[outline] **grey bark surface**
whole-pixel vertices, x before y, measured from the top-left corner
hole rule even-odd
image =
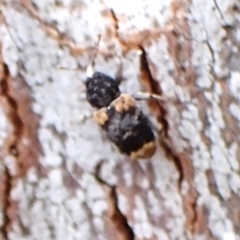
[[[200,0],[128,1],[101,0],[85,1],[64,0],[54,1],[9,0],[1,3],[0,39],[1,43],[0,122],[0,239],[23,240],[69,240],[78,239],[165,240],[183,239],[196,240],[240,240],[240,56],[239,51],[240,5],[238,0],[225,1],[217,0],[204,1]],[[142,101],[138,104],[160,130],[155,132],[158,137],[158,150],[150,160],[133,161],[119,153],[94,122],[92,116],[93,110],[86,100],[84,82],[86,75],[85,69],[91,61],[99,33],[101,38],[95,69],[114,77],[119,67],[119,57],[122,58],[123,68],[121,90],[129,94],[144,91],[162,95],[165,101]],[[58,66],[80,70],[76,71],[60,70]]]

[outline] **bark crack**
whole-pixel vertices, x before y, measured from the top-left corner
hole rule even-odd
[[[118,34],[119,27],[118,18],[117,18],[115,13],[113,9],[110,9],[110,13],[113,20],[115,32],[115,36],[119,39],[119,32]]]
[[[6,77],[2,79],[1,86],[1,92],[2,96],[6,99],[10,109],[8,116],[12,124],[13,128],[13,134],[14,138],[13,139],[9,145],[9,152],[13,155],[18,156],[18,151],[17,147],[23,131],[23,123],[18,113],[18,105],[11,93],[10,86],[11,77],[7,66],[8,65],[4,64],[4,69],[5,75]]]
[[[224,27],[230,27],[228,23],[227,25],[226,19],[225,21],[224,15],[221,10],[217,2],[217,0],[213,0],[214,4],[222,19],[224,23]]]
[[[19,115],[18,114],[18,106],[15,100],[12,96],[11,93],[9,83],[11,81],[11,77],[8,68],[6,64],[3,64],[3,69],[4,74],[1,83],[1,94],[5,99],[7,103],[9,109],[8,114],[8,118],[12,125],[13,129],[13,131],[11,135],[6,142],[6,146],[7,152],[10,156],[13,156],[16,160],[17,165],[19,163],[18,158],[19,154],[18,145],[21,138],[23,128],[23,124]],[[8,240],[8,235],[7,230],[11,223],[11,219],[8,213],[10,212],[11,206],[10,195],[14,179],[14,178],[11,174],[11,173],[7,166],[5,166],[5,191],[4,195],[5,201],[3,209],[4,209],[4,215],[3,234],[6,240],[7,238]]]
[[[12,177],[10,173],[8,168],[5,165],[4,174],[4,182],[2,183],[4,187],[3,195],[3,207],[2,205],[3,213],[3,223],[1,227],[0,228],[0,232],[1,232],[4,239],[6,240],[10,239],[8,237],[8,227],[11,221],[9,216],[8,215],[8,209],[10,208],[11,204],[9,200],[11,189]]]
[[[107,215],[107,216],[111,221],[118,235],[118,239],[121,240],[133,240],[135,239],[133,230],[132,229],[129,225],[127,219],[124,215],[120,210],[118,206],[118,204],[117,187],[111,185],[101,178],[100,174],[102,163],[101,161],[96,168],[96,171],[94,175],[97,181],[103,186],[108,189],[108,194],[107,198],[109,209]]]
[[[193,214],[192,219],[190,223],[192,233],[194,233],[196,228],[196,225],[198,221],[198,218],[197,205],[198,196],[196,196],[193,200],[192,204],[191,205],[192,212]]]
[[[179,191],[181,190],[181,186],[184,179],[186,169],[185,169],[183,165],[185,161],[184,156],[178,155],[171,146],[170,142],[171,140],[169,134],[169,126],[167,120],[167,111],[164,106],[163,102],[156,102],[156,100],[150,100],[155,102],[153,103],[157,105],[158,113],[157,111],[158,121],[163,125],[163,134],[160,134],[160,143],[164,150],[167,156],[172,159],[179,174],[178,185]],[[153,75],[150,69],[150,64],[146,52],[142,46],[140,46],[142,53],[140,63],[141,79],[148,84],[148,90],[152,93],[162,95],[162,91],[161,87],[158,82],[154,79]],[[191,200],[189,205],[191,209],[191,218],[189,219],[190,227],[191,231],[194,232],[195,226],[198,220],[197,205],[197,196]],[[150,106],[151,108],[151,101]],[[153,108],[156,109],[156,107]]]
[[[169,131],[169,126],[166,118],[167,116],[167,112],[162,102],[157,101],[153,99],[150,99],[150,104],[149,102],[150,107],[156,110],[157,115],[157,120],[162,124],[163,128],[161,133],[160,134],[161,136],[159,141],[165,152],[173,161],[179,173],[179,181],[178,179],[179,188],[180,190],[182,182],[184,178],[184,173],[182,164],[180,159],[177,155],[171,148],[168,142],[169,138],[168,129]],[[148,59],[147,54],[143,47],[144,46],[139,46],[142,53],[140,59],[140,64],[141,80],[147,85],[149,93],[153,93],[158,95],[162,95],[162,90],[160,86],[156,80],[154,78],[151,72]]]

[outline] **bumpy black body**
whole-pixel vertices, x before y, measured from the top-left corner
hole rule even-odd
[[[114,106],[110,106],[107,110],[107,112],[109,119],[103,127],[107,134],[110,140],[118,147],[121,152],[125,154],[130,155],[134,152],[136,152],[140,149],[146,144],[152,142],[155,138],[147,118],[140,109],[132,107],[128,111],[117,112]]]
[[[138,107],[134,98],[127,94],[120,93],[119,87],[119,83],[115,80],[107,75],[96,71],[92,76],[87,78],[86,83],[86,93],[87,99],[92,106],[98,109],[94,114],[94,118],[96,122],[106,133],[109,139],[117,146],[120,151],[134,159],[145,158],[150,158],[156,150],[156,146],[155,137],[148,119]]]
[[[109,106],[112,101],[117,98],[120,94],[119,85],[117,81],[107,75],[104,74],[99,72],[95,72],[92,77],[87,78],[86,83],[86,93],[88,102],[95,108],[100,109],[100,108]]]
[[[155,136],[153,132],[149,121],[143,113],[137,106],[136,101],[132,97],[127,94],[122,94],[112,102],[108,107],[104,107],[100,109],[94,113],[94,119],[101,127],[106,133],[108,137],[118,148],[121,152],[129,156],[134,159],[143,158],[149,158],[153,155],[156,150]]]

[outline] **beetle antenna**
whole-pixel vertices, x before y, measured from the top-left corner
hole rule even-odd
[[[92,77],[94,71],[93,70],[95,63],[95,59],[98,52],[100,42],[101,38],[101,36],[99,33],[98,37],[98,41],[96,45],[94,53],[92,57],[91,63],[89,66],[88,65],[86,70],[87,76],[88,77]]]

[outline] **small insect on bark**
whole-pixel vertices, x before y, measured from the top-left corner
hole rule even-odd
[[[125,93],[120,93],[119,86],[120,82],[105,74],[100,72],[94,72],[93,70],[95,57],[97,53],[100,39],[100,35],[99,37],[97,46],[91,65],[87,68],[86,91],[86,96],[88,101],[93,108],[97,109],[94,113],[94,120],[106,133],[107,137],[116,145],[120,152],[129,156],[133,159],[148,159],[156,152],[156,140],[150,121],[137,105],[137,100],[142,99],[141,97],[136,98]],[[151,94],[144,94],[145,98],[154,98],[158,99],[158,96]]]

